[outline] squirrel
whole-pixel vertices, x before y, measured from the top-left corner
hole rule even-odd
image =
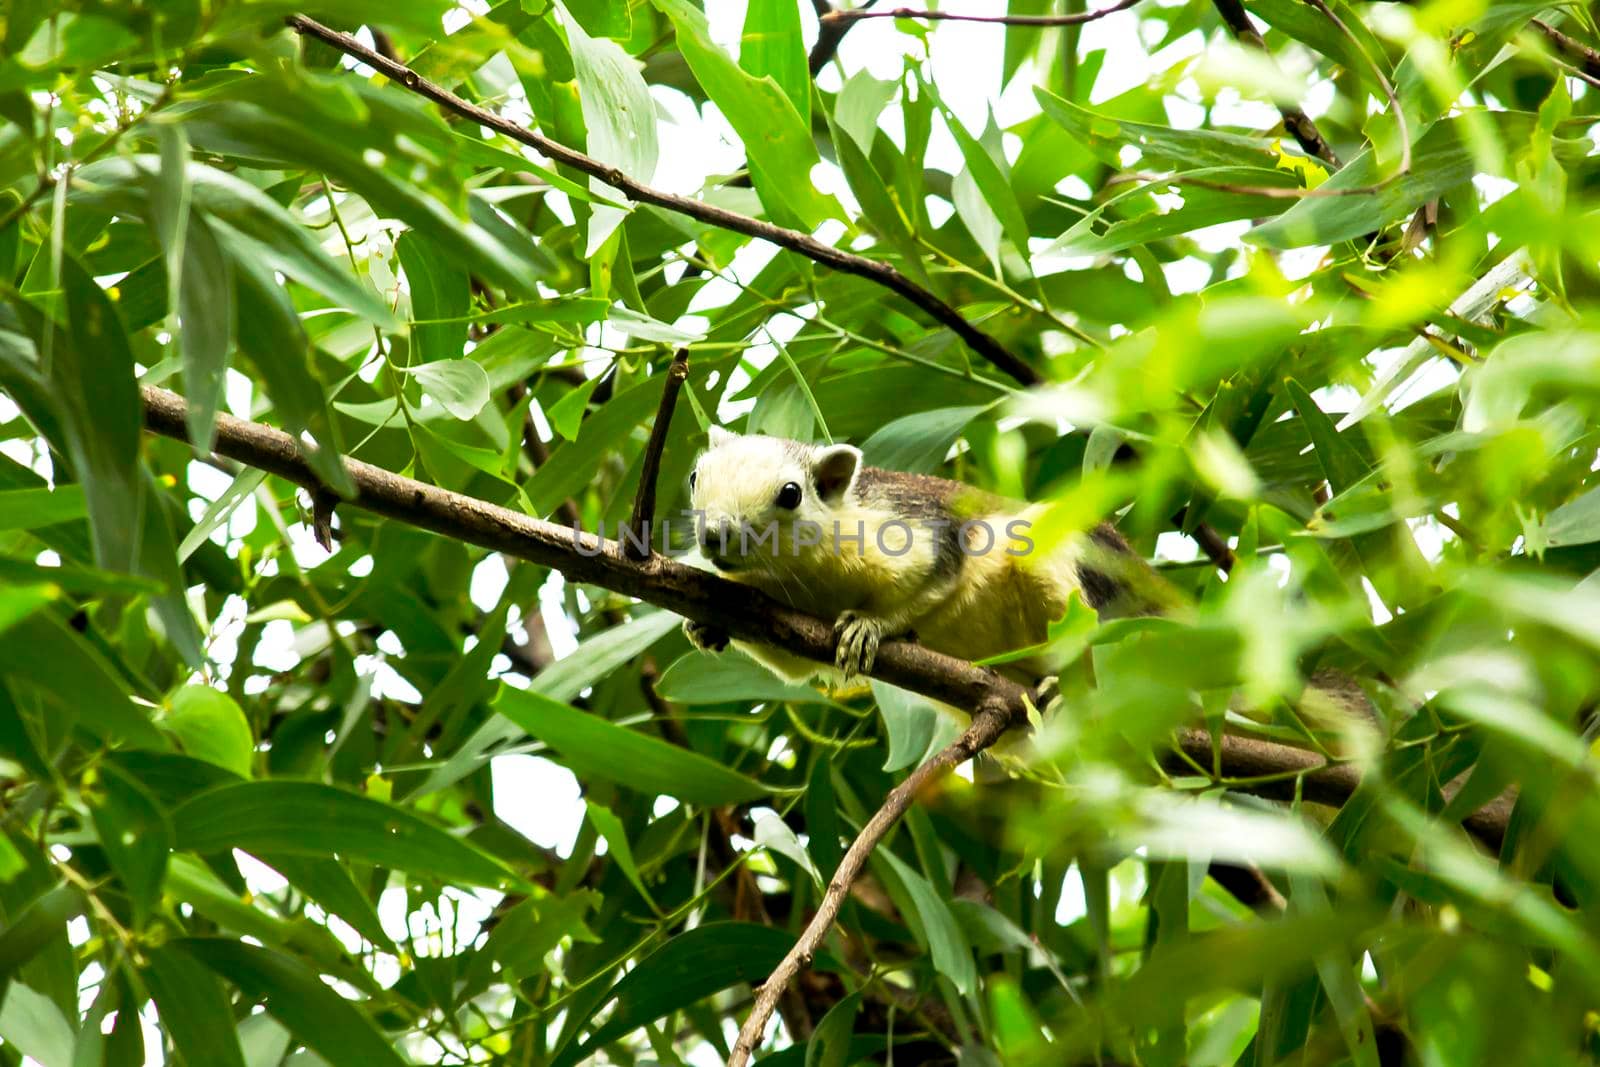
[[[950,480],[865,466],[861,450],[846,444],[816,445],[762,435],[741,435],[712,426],[709,446],[698,459],[689,479],[699,552],[726,578],[758,588],[793,608],[835,620],[836,653],[833,675],[844,681],[871,669],[882,640],[911,637],[933,650],[976,661],[1040,644],[1075,594],[1103,619],[1179,612],[1183,598],[1107,522],[1040,549],[1029,530],[1047,506],[1010,500]],[[788,682],[803,682],[829,672],[826,666],[779,649],[734,640],[713,626],[686,620],[684,630],[692,645],[704,651],[720,651],[732,644]]]

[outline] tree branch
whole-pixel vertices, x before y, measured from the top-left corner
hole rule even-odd
[[[728,1067],[745,1067],[784,991],[803,966],[807,966],[832,925],[839,908],[870,855],[924,787],[994,743],[1014,720],[1002,704],[988,704],[982,705],[965,732],[892,789],[852,843],[839,864],[812,919],[793,946],[764,983],[732,1049]]]
[[[832,624],[786,607],[758,591],[658,555],[637,562],[625,558],[617,544],[347,458],[345,464],[357,489],[350,505],[451,538],[556,569],[571,581],[595,585],[643,600],[750,641],[776,646],[825,664],[834,661]],[[1009,726],[1024,721],[1026,690],[998,673],[899,639],[882,644],[870,675],[956,707],[976,709],[970,728],[891,791],[847,851],[815,915],[797,943],[762,988],[730,1062],[744,1063],[783,992],[820,943],[866,859],[923,787],[953,767],[992,745]],[[1297,777],[1304,800],[1339,805],[1360,785],[1359,771],[1350,764],[1330,764],[1316,754],[1256,739],[1224,736],[1216,766],[1223,776],[1255,780],[1240,789],[1270,798],[1293,799]],[[293,436],[276,429],[219,412],[215,427],[214,451],[314,491],[321,485]],[[180,395],[152,386],[141,388],[145,428],[155,433],[186,441],[188,404]],[[1191,775],[1195,765],[1213,767],[1212,739],[1204,729],[1177,730],[1174,748],[1159,755],[1172,773]],[[1511,804],[1504,797],[1463,819],[1464,827],[1496,850],[1505,833]]]
[[[1120,0],[1106,8],[1074,14],[1056,15],[1001,15],[985,16],[933,10],[916,10],[904,7],[886,10],[837,10],[821,17],[822,24],[848,25],[862,20],[880,18],[911,19],[929,21],[955,21],[1016,26],[1051,27],[1079,25],[1091,22],[1135,6],[1141,0]]]
[[[904,275],[891,264],[841,250],[807,234],[694,199],[658,190],[626,175],[621,170],[557,142],[464,99],[357,41],[354,37],[332,29],[298,13],[285,20],[296,33],[316,39],[364,63],[412,91],[461,116],[533,148],[549,158],[603,182],[633,201],[650,204],[722,229],[765,240],[838,271],[868,280],[900,295],[961,338],[975,352],[1024,386],[1041,382],[1039,372],[967,320],[954,307]]]
[[[1308,115],[1297,105],[1279,103],[1278,108],[1285,128],[1307,154],[1321,159],[1336,171],[1342,165],[1337,155]],[[1237,40],[1247,46],[1257,49],[1276,66],[1276,61],[1261,35],[1251,22],[1240,0],[1214,0],[1214,6]]]

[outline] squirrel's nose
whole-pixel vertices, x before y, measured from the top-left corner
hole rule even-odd
[[[739,554],[739,545],[737,533],[732,522],[727,517],[715,522],[702,523],[697,533],[700,550],[706,558],[720,565],[727,557]]]
[[[715,523],[709,522],[702,523],[698,530],[698,540],[701,551],[709,557],[721,553],[731,537],[731,523],[725,518]]]

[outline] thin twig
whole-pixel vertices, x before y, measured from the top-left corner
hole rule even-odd
[[[634,540],[626,536],[621,538],[624,553],[630,558],[641,562],[652,554],[656,486],[661,459],[679,392],[687,377],[688,349],[679,349],[667,372],[661,401],[642,460],[640,477],[630,527]]]
[[[1552,25],[1535,17],[1530,24],[1543,33],[1559,52],[1577,61],[1583,73],[1592,79],[1600,79],[1600,51],[1562,32]]]
[[[802,968],[808,965],[833,923],[843,901],[874,850],[922,790],[940,776],[994,744],[1012,722],[1011,714],[1003,706],[987,705],[980,708],[965,732],[892,789],[849,847],[831,879],[817,910],[797,941],[760,988],[753,1007],[739,1033],[728,1062],[728,1067],[745,1067],[782,995]]]
[[[907,277],[891,264],[844,251],[806,234],[701,201],[655,189],[611,166],[467,101],[402,64],[385,57],[350,36],[297,13],[285,20],[295,32],[318,40],[357,59],[414,92],[463,117],[539,151],[548,158],[602,181],[633,201],[651,204],[713,226],[773,243],[840,272],[869,280],[901,296],[959,336],[972,350],[1024,386],[1038,384],[1042,379],[1035,369],[963,317],[954,307]]]
[[[1285,128],[1307,154],[1321,159],[1336,171],[1342,166],[1339,158],[1310,117],[1298,105],[1279,103],[1277,106]],[[1240,0],[1214,0],[1214,6],[1237,40],[1261,52],[1276,69],[1277,63],[1261,35],[1251,22]]]
[[[1114,4],[1102,9],[1073,14],[1057,15],[974,15],[932,10],[917,10],[904,7],[886,10],[835,10],[821,17],[822,24],[849,24],[867,19],[891,18],[931,21],[953,21],[1020,26],[1047,27],[1071,26],[1089,23],[1135,6],[1141,0],[1119,0]]]

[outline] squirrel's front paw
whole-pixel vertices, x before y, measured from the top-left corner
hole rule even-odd
[[[683,630],[690,643],[697,649],[707,652],[721,652],[727,648],[730,640],[728,633],[715,626],[691,620],[684,620]]]
[[[854,676],[871,670],[884,632],[884,624],[878,619],[851,611],[845,611],[838,616],[834,628],[836,643],[835,665],[847,680]]]
[[[1041,679],[1036,689],[1030,696],[1035,708],[1042,716],[1050,714],[1055,711],[1062,699],[1058,676],[1050,675]]]

